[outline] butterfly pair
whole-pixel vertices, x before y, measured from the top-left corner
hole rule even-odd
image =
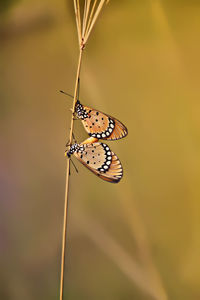
[[[128,134],[127,128],[118,120],[106,114],[94,109],[88,107],[81,104],[79,100],[77,100],[75,106],[75,117],[81,120],[84,127],[90,137],[85,141],[79,144],[76,143],[72,145],[66,155],[70,158],[72,154],[84,165],[91,171],[102,179],[110,182],[115,183],[119,182],[123,175],[123,171],[121,163],[117,156],[110,149],[106,144],[98,142],[99,138],[100,139],[111,141],[120,139],[124,137]]]

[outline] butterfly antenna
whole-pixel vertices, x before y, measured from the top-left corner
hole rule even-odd
[[[78,173],[78,170],[75,164],[72,160],[71,158],[70,160],[72,163],[77,173]]]
[[[72,98],[74,98],[74,96],[62,90],[60,90],[60,92]],[[77,97],[77,100],[79,100],[79,97]]]
[[[72,98],[74,98],[72,95],[62,90],[60,90],[60,92]]]

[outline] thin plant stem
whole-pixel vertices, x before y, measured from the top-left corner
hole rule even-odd
[[[94,2],[91,10],[90,15],[88,22],[87,27],[85,31],[85,35],[87,35],[88,30],[91,23],[94,12],[95,7],[97,2],[97,0],[94,0]]]
[[[78,0],[78,4],[76,0],[74,0],[74,6],[76,21],[77,29],[79,44],[81,43],[81,26],[80,13],[79,2]]]
[[[80,53],[79,52],[79,57],[76,77],[74,93],[72,110],[71,123],[69,137],[69,145],[72,145],[73,133],[74,117],[75,105],[77,97],[78,84],[79,82],[81,65],[83,49],[84,49],[86,42],[90,34],[91,30],[94,25],[101,10],[106,0],[100,0],[99,6],[98,6],[96,11],[93,15],[94,6],[93,5],[92,15],[90,15],[90,25],[88,29],[87,35],[87,39],[85,39],[86,30],[88,26],[87,25],[90,8],[91,0],[85,0],[83,15],[81,21],[80,5],[79,0],[74,0],[74,6],[78,36]],[[68,204],[69,185],[70,165],[70,161],[68,158],[66,168],[66,181],[65,190],[64,213],[63,227],[62,244],[61,264],[60,285],[60,300],[63,300],[64,278],[65,261],[66,245],[67,226]]]
[[[90,4],[91,0],[87,0],[89,1],[86,1],[85,16],[84,14],[83,25],[82,37],[86,36],[85,35],[86,28],[87,24],[89,11],[90,7]]]
[[[98,17],[102,9],[104,4],[105,4],[105,0],[102,0],[100,1],[95,13],[94,13],[91,23],[85,36],[85,40],[84,38],[85,43],[86,43],[88,39],[92,29],[94,27],[94,23],[95,24]]]
[[[61,266],[60,285],[60,300],[63,300],[64,277],[65,261],[66,238],[67,230],[67,224],[68,206],[68,202],[69,182],[69,175],[70,165],[70,161],[71,160],[67,159],[66,172],[66,183],[65,192],[64,211],[63,229],[62,242],[62,247],[61,262]],[[72,142],[73,134],[73,129],[74,119],[73,117],[75,106],[77,95],[78,83],[80,75],[82,56],[83,49],[81,47],[80,50],[78,64],[76,78],[75,85],[73,101],[72,113],[70,130],[69,139],[69,143],[71,146]]]
[[[82,39],[84,36],[84,29],[86,20],[86,16],[87,4],[87,0],[85,0],[84,5],[84,7],[82,19]]]

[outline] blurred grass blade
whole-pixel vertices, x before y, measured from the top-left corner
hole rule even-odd
[[[89,216],[78,213],[76,209],[75,223],[83,233],[93,241],[104,253],[112,261],[117,265],[119,269],[128,279],[139,287],[144,293],[149,295],[152,298],[156,300],[164,300],[164,298],[160,298],[153,286],[152,288],[151,282],[148,278],[147,274],[134,258],[130,256],[127,252],[98,222]]]
[[[127,181],[125,186],[126,192],[126,197],[124,197],[124,192],[120,190],[117,194],[121,201],[121,205],[124,216],[128,223],[137,246],[140,259],[142,262],[148,275],[148,280],[151,284],[151,286],[155,291],[157,295],[159,300],[168,300],[167,294],[163,285],[161,277],[153,261],[149,244],[145,228],[137,207],[136,204],[135,198],[130,188],[132,182]]]

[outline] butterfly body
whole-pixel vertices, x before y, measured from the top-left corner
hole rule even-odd
[[[89,115],[86,110],[86,108],[85,110],[82,104],[81,104],[79,100],[77,100],[76,103],[75,111],[77,115],[77,116],[79,119],[83,119],[83,120],[89,117]]]
[[[86,106],[82,105],[78,99],[75,107],[75,111],[77,118],[81,119],[82,122],[85,129],[89,135],[90,136],[98,139],[111,140],[115,140],[120,139],[124,137],[128,134],[128,130],[127,129],[120,121],[113,117],[104,113]]]
[[[119,182],[123,175],[123,171],[121,163],[118,158],[110,149],[107,144],[97,142],[93,143],[89,143],[73,144],[67,153],[68,158],[73,154],[77,159],[91,171],[96,175],[106,181],[115,183]]]

